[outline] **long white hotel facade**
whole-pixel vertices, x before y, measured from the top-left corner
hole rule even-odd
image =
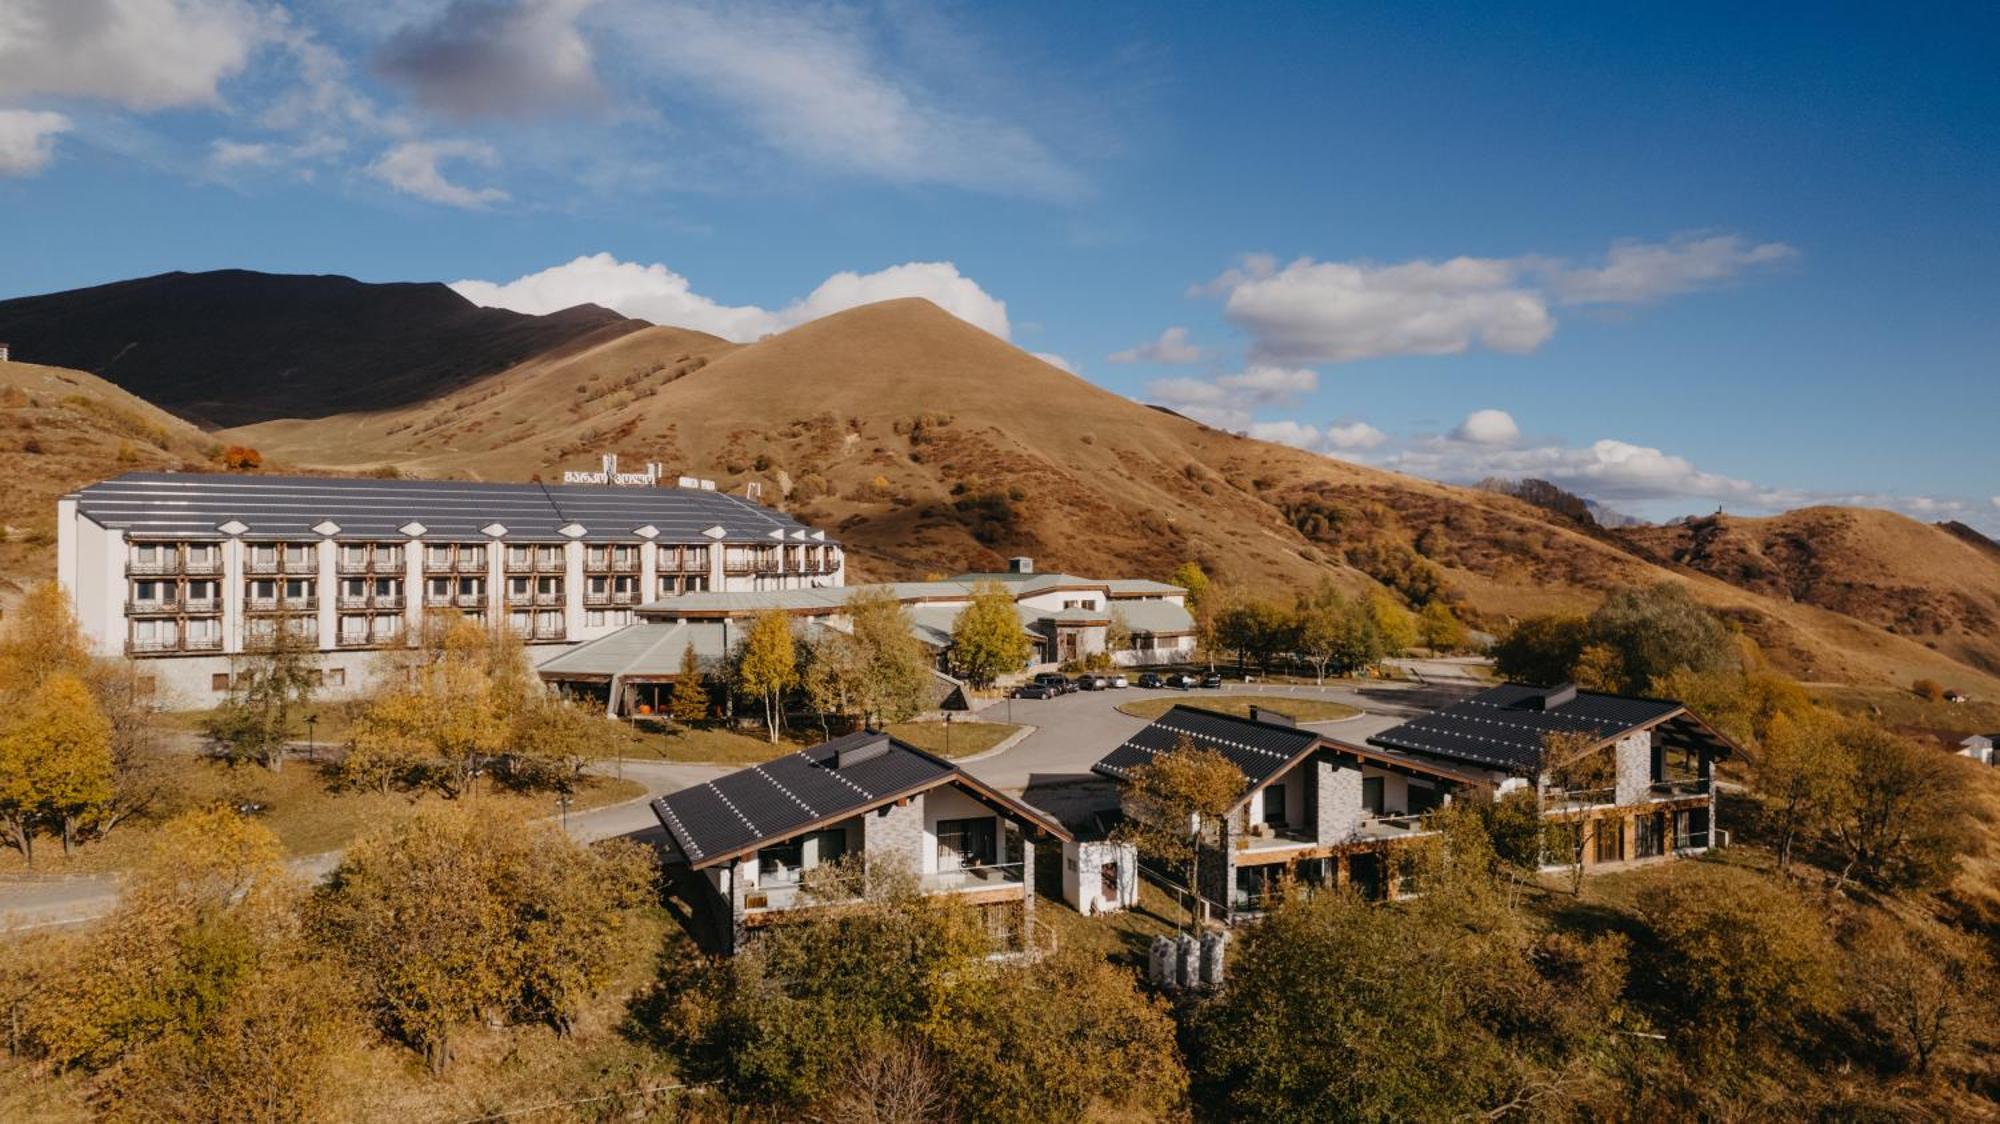
[[[685,593],[804,589],[845,584],[844,552],[823,533],[761,505],[685,478],[680,486],[555,485],[135,472],[83,488],[58,502],[58,576],[99,654],[133,656],[156,691],[194,705],[212,701],[227,690],[240,656],[283,628],[315,642],[329,695],[364,689],[382,650],[409,645],[428,609],[449,608],[508,628],[525,639],[536,662],[630,624],[638,604]]]

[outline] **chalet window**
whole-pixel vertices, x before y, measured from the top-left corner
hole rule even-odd
[[[940,820],[937,825],[937,855],[939,867],[945,869],[994,865],[997,860],[997,834],[992,816],[967,819]]]
[[[1678,850],[1696,849],[1708,846],[1708,809],[1695,808],[1675,812],[1673,818],[1673,847]]]
[[[1437,807],[1442,803],[1442,793],[1436,788],[1412,781],[1407,784],[1408,811],[1412,814],[1421,814]]]
[[[1593,846],[1593,861],[1598,864],[1624,861],[1624,842],[1623,819],[1598,819],[1592,824]]]
[[[1364,777],[1362,783],[1362,801],[1365,810],[1374,815],[1383,815],[1385,803],[1385,778],[1378,776]]]
[[[1262,819],[1265,824],[1283,827],[1287,824],[1285,785],[1272,785],[1263,790]]]
[[[1635,857],[1640,859],[1657,857],[1665,853],[1667,823],[1663,814],[1656,813],[1635,817]]]

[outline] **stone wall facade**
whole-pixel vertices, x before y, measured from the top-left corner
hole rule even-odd
[[[1615,803],[1622,806],[1642,803],[1649,798],[1653,774],[1653,751],[1651,731],[1642,730],[1622,738],[1614,744],[1615,762]]]

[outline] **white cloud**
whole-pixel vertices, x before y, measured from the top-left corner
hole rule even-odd
[[[1640,304],[1724,282],[1750,269],[1796,258],[1797,250],[1779,241],[1752,245],[1738,235],[1720,235],[1703,238],[1682,238],[1663,243],[1648,243],[1626,240],[1614,243],[1601,267],[1573,268],[1557,262],[1536,263],[1559,300],[1569,304],[1597,303]]]
[[[1781,242],[1753,244],[1734,234],[1648,243],[1626,240],[1612,245],[1602,265],[1580,265],[1538,255],[1509,258],[1463,257],[1384,264],[1363,261],[1322,262],[1304,256],[1281,267],[1271,255],[1246,255],[1237,267],[1190,291],[1193,296],[1221,296],[1225,317],[1251,334],[1253,361],[1299,365],[1403,355],[1449,355],[1477,348],[1522,355],[1539,349],[1555,332],[1552,304],[1641,304],[1725,282],[1749,270],[1789,260],[1798,252]]]
[[[728,105],[763,144],[810,165],[906,183],[940,183],[984,191],[1062,197],[1083,191],[1083,179],[1024,128],[972,111],[954,109],[885,62],[870,35],[876,25],[867,12],[831,6],[790,9],[755,3],[710,4],[693,0],[611,0],[603,9],[602,22],[616,29],[616,49],[630,55],[631,68],[671,96],[692,94]]]
[[[1364,421],[1356,420],[1351,422],[1331,424],[1326,431],[1326,445],[1330,451],[1363,451],[1379,447],[1389,441],[1388,434]]]
[[[28,176],[40,172],[53,158],[56,137],[72,128],[67,116],[52,112],[0,109],[0,176]]]
[[[1455,440],[1481,445],[1500,446],[1510,445],[1519,440],[1520,431],[1514,419],[1504,411],[1496,409],[1478,409],[1469,414],[1451,434]]]
[[[1249,426],[1247,432],[1253,439],[1289,445],[1305,449],[1317,449],[1324,437],[1317,427],[1288,419],[1278,421],[1253,423]]]
[[[453,182],[442,171],[440,164],[448,160],[457,160],[488,168],[498,162],[493,147],[484,142],[469,140],[435,140],[430,141],[408,141],[395,145],[369,167],[369,174],[396,189],[428,201],[462,208],[477,209],[508,199],[506,191],[493,187],[472,188]]]
[[[1317,389],[1317,373],[1309,369],[1254,365],[1241,372],[1223,375],[1214,380],[1222,391],[1251,405],[1274,405],[1289,402],[1297,395],[1309,393]]]
[[[1034,357],[1052,366],[1074,375],[1080,373],[1078,367],[1065,357],[1057,353],[1045,352],[1030,352]]]
[[[1224,315],[1253,336],[1253,360],[1294,364],[1349,361],[1391,355],[1435,355],[1461,353],[1476,344],[1513,354],[1533,351],[1552,334],[1554,325],[1542,295],[1515,284],[1516,270],[1508,261],[1462,258],[1437,263],[1421,261],[1385,266],[1362,263],[1318,262],[1302,257],[1278,270],[1266,259],[1252,259],[1209,284],[1205,290],[1224,294]]]
[[[1108,357],[1110,362],[1123,364],[1146,362],[1170,365],[1184,365],[1199,362],[1205,355],[1203,349],[1190,343],[1188,328],[1175,326],[1164,330],[1156,340],[1114,353]]]
[[[1659,449],[1614,439],[1601,439],[1581,448],[1553,444],[1515,448],[1436,437],[1418,440],[1407,448],[1371,461],[1376,464],[1419,475],[1453,482],[1473,482],[1492,476],[1543,479],[1597,500],[1631,502],[1689,498],[1748,504],[1767,509],[1792,506],[1806,499],[1803,492],[1762,486],[1749,481],[1701,470],[1685,458]]]
[[[0,8],[0,99],[40,95],[97,98],[139,110],[220,104],[219,83],[243,71],[256,48],[278,30],[283,16],[242,0],[10,0]]]
[[[454,0],[427,23],[407,26],[387,40],[376,57],[378,73],[409,91],[423,107],[455,118],[536,116],[595,102],[603,98],[591,48],[577,26],[577,17],[596,0]]]
[[[697,293],[689,279],[658,263],[648,265],[622,261],[605,252],[586,256],[504,283],[463,279],[451,287],[475,303],[533,313],[547,313],[582,303],[596,303],[633,317],[703,331],[740,341],[752,340],[851,307],[895,298],[920,297],[1005,340],[1011,334],[1005,302],[992,296],[949,262],[910,262],[867,274],[844,272],[829,277],[804,298],[775,310],[752,305],[729,306]]]

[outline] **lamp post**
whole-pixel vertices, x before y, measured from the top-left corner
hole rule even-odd
[[[945,735],[945,755],[947,758],[951,757],[951,732],[953,721],[953,713],[947,712],[944,717]]]
[[[567,815],[571,801],[571,796],[568,792],[564,792],[559,795],[557,802],[561,818],[562,829],[566,835],[568,834]]]
[[[314,713],[306,716],[304,720],[308,730],[308,742],[309,760],[316,762],[316,739],[314,733],[318,716]]]

